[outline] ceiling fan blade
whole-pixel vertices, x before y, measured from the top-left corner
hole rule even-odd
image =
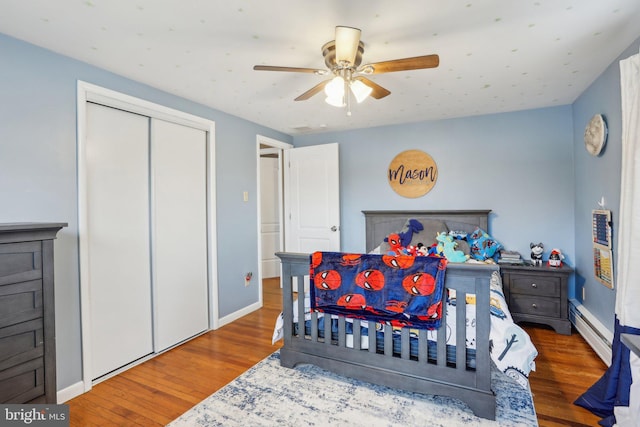
[[[335,32],[336,59],[336,63],[346,62],[352,65],[354,64],[358,50],[360,39],[361,30],[356,28],[341,26],[337,26]]]
[[[370,96],[376,99],[380,99],[389,95],[391,92],[383,87],[368,79],[362,76],[358,76],[353,79],[360,81],[364,84],[372,89]]]
[[[429,55],[408,58],[386,61],[376,63],[368,64],[361,68],[365,69],[369,67],[373,68],[372,74],[376,74],[400,71],[413,70],[419,69],[434,68],[439,65],[439,56],[435,54]]]
[[[295,97],[295,101],[299,101],[306,100],[310,98],[320,92],[323,91],[324,87],[332,80],[325,80],[307,91],[296,98]]]
[[[304,73],[311,73],[321,75],[325,75],[328,71],[323,69],[303,68],[293,67],[275,66],[259,65],[255,65],[253,68],[254,70],[271,71],[297,72]]]

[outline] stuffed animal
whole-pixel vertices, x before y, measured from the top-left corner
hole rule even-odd
[[[443,253],[446,259],[450,262],[460,263],[465,262],[469,259],[469,255],[465,255],[463,251],[455,250],[456,244],[451,236],[446,233],[438,233],[435,239],[439,242],[438,245],[438,251]]]
[[[427,256],[429,251],[429,248],[422,243],[418,243],[416,247],[416,255],[419,256]]]
[[[404,255],[415,256],[417,255],[417,246],[410,245],[405,248],[402,249],[402,252]]]
[[[427,248],[427,255],[432,256],[440,257],[444,257],[444,247],[441,243],[436,241],[432,245]]]
[[[536,244],[532,242],[531,244],[530,242],[531,254],[531,260],[534,266],[542,266],[543,262],[542,263],[543,250],[544,252],[544,247],[542,243],[538,243]]]
[[[424,226],[418,220],[414,219],[409,219],[403,228],[398,234],[400,239],[401,246],[406,248],[410,246],[414,233],[418,233],[424,229]]]
[[[399,234],[393,233],[389,234],[387,238],[384,240],[388,242],[390,248],[389,250],[389,254],[394,255],[401,255],[402,253],[403,246],[401,243]]]
[[[562,267],[562,261],[564,257],[560,250],[555,248],[553,250],[552,248],[550,255],[549,254],[548,265],[551,267],[555,267],[557,268]]]

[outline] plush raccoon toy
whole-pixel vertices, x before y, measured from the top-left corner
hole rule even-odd
[[[531,253],[531,260],[534,266],[542,266],[543,262],[542,263],[542,259],[544,248],[544,247],[542,243],[530,243]]]

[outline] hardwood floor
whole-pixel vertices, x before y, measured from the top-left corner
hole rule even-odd
[[[281,347],[282,340],[273,345],[271,341],[275,320],[281,309],[281,294],[278,280],[264,280],[263,308],[217,330],[209,332],[146,362],[98,384],[88,392],[69,401],[71,426],[164,426],[214,392]]]
[[[571,336],[557,334],[551,329],[535,325],[521,325],[529,334],[539,353],[536,359],[536,371],[530,374],[530,385],[540,426],[597,426],[600,418],[588,411],[572,403],[603,375],[607,367],[580,335],[574,330]]]
[[[267,356],[281,347],[282,341],[271,344],[274,322],[281,309],[281,294],[277,279],[266,279],[264,283],[263,308],[217,330],[212,331],[98,384],[90,391],[69,401],[71,426],[164,426]],[[540,426],[596,426],[599,418],[571,403],[604,373],[606,367],[579,335],[575,332],[570,336],[557,335],[553,330],[531,325],[524,325],[540,354],[537,359],[537,371],[531,374],[530,382]]]

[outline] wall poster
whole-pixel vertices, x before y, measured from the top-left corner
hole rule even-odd
[[[611,215],[611,210],[592,210],[592,229],[593,251],[594,274],[597,279],[605,286],[612,289],[614,288],[614,278],[612,248]]]

